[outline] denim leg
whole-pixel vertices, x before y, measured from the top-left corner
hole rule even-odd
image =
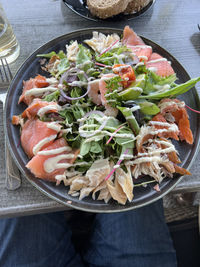
[[[126,212],[107,214],[97,214],[95,219],[93,233],[90,241],[90,245],[85,255],[84,260],[88,263],[90,267],[105,267],[103,266],[112,267],[172,267],[176,266],[176,256],[167,226],[165,222],[163,211],[162,201],[157,201],[157,202],[142,208]]]
[[[72,267],[79,267],[83,266],[80,259],[79,255],[77,255],[71,242],[71,233],[69,229],[63,212],[57,212],[46,214],[38,215],[0,220],[0,266],[5,267],[65,267],[63,266]]]

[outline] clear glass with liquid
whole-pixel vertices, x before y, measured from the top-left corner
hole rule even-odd
[[[9,22],[1,5],[0,3],[0,59],[2,58],[6,58],[7,62],[10,63],[17,59],[17,58],[19,55],[20,51],[20,47],[12,28],[12,27]]]

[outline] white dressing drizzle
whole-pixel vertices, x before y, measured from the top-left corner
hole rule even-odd
[[[48,92],[53,92],[59,89],[57,87],[49,86],[48,87],[40,88],[33,88],[25,92],[25,96],[41,96],[43,93]]]
[[[49,111],[53,110],[56,111],[54,110],[58,111],[59,108],[58,105],[50,105],[43,107],[38,110],[37,114],[40,118],[41,117],[46,113]]]
[[[135,106],[134,106],[131,108],[129,109],[133,112],[140,109],[140,107],[141,106],[137,105]]]
[[[151,46],[145,45],[136,45],[133,47],[142,48],[140,49],[153,48]]]
[[[168,122],[154,121],[150,121],[149,124],[153,125],[164,126],[170,127],[175,124],[166,123]]]
[[[153,87],[158,90],[160,91],[164,91],[170,89],[170,85],[168,84],[164,84],[166,85],[154,85]]]
[[[72,164],[68,163],[60,163],[58,162],[64,159],[70,159],[74,158],[74,154],[63,154],[61,155],[60,155],[53,157],[47,159],[44,163],[44,168],[45,172],[50,173],[57,169],[68,168],[72,166]]]
[[[135,136],[132,134],[121,134],[117,133],[116,132],[115,137],[128,138],[132,138],[132,140],[135,140]],[[106,135],[110,136],[114,136],[112,135],[114,134],[107,131],[101,131],[101,135],[102,137]],[[85,142],[90,142],[94,140],[96,140],[96,138],[100,137],[98,136],[93,136],[93,137],[86,139]],[[85,131],[81,131],[84,132],[85,134]]]
[[[50,136],[45,138],[38,142],[33,148],[33,154],[36,155],[39,150],[46,144],[53,140],[58,136],[56,135],[52,135]]]
[[[67,146],[62,146],[64,147],[60,147],[55,149],[47,150],[40,151],[36,154],[41,155],[47,155],[45,156],[49,155],[52,155],[61,153],[65,151],[69,151],[68,152],[72,151],[71,147]]]
[[[60,125],[56,122],[51,122],[47,124],[47,128],[49,128],[58,132],[60,132],[62,126]]]
[[[68,83],[69,86],[77,86],[80,87],[85,86],[89,83],[82,81],[73,81],[72,83]]]
[[[58,82],[58,80],[56,78],[52,77],[50,78],[46,78],[46,81],[50,84],[57,84]]]
[[[123,65],[125,66],[121,66],[113,68],[114,73],[115,72],[119,72],[130,67],[130,65]]]
[[[144,64],[144,62],[140,62],[136,64],[134,68],[135,69],[139,66],[143,66]]]
[[[56,181],[57,179],[56,185],[59,185],[61,182],[62,180],[65,186],[69,185],[67,183],[67,179],[65,173],[64,174],[58,175],[55,176]]]
[[[165,58],[159,58],[157,59],[148,61],[148,63],[154,63],[166,61],[168,60]]]
[[[131,87],[131,89],[134,89],[136,91],[143,92],[143,89],[140,87]]]
[[[163,162],[163,158],[162,160],[160,156],[153,156],[151,157],[144,157],[138,158],[132,161],[127,162],[128,165],[132,165],[137,164],[149,162],[156,162],[160,163],[158,162]]]
[[[157,70],[157,68],[155,67],[149,67],[148,69],[153,72],[156,72]]]

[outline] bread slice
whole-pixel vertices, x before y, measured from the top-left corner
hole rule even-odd
[[[111,17],[125,11],[128,5],[131,0],[87,0],[87,5],[89,9],[92,14],[93,15],[103,19],[105,19],[109,17]]]
[[[126,14],[131,14],[131,13],[140,11],[141,9],[148,5],[151,0],[131,0],[128,5],[124,12]]]

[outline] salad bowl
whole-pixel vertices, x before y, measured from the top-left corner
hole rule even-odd
[[[172,190],[182,178],[179,174],[176,175],[172,178],[167,178],[162,181],[160,185],[160,191],[158,192],[154,189],[152,184],[147,185],[134,188],[134,197],[132,201],[125,204],[127,205],[121,205],[112,200],[107,203],[100,201],[94,200],[90,197],[87,197],[81,200],[68,194],[68,188],[63,185],[56,186],[55,184],[37,178],[25,167],[29,159],[28,158],[20,144],[20,132],[18,127],[11,124],[12,116],[18,114],[22,113],[25,108],[24,104],[17,105],[22,89],[23,80],[24,81],[38,74],[46,75],[45,71],[41,69],[40,60],[36,55],[49,53],[52,51],[56,51],[65,50],[65,45],[70,43],[70,41],[77,40],[80,44],[84,40],[92,37],[93,30],[107,34],[116,33],[121,36],[123,30],[108,28],[92,28],[90,29],[84,29],[66,34],[56,38],[50,41],[39,48],[24,62],[13,79],[8,92],[5,106],[4,125],[9,149],[14,160],[21,171],[32,184],[34,186],[40,191],[49,197],[68,207],[91,212],[121,212],[141,207],[149,204],[161,198]],[[190,168],[197,154],[198,150],[200,134],[200,117],[195,113],[189,112],[191,128],[194,138],[193,146],[185,143],[185,142],[180,143],[176,142],[175,145],[179,153],[180,158],[182,162],[181,167],[188,169]],[[171,61],[171,65],[176,73],[180,83],[185,82],[190,79],[189,75],[179,62],[169,53],[157,44],[143,37],[142,36],[143,41],[148,45],[152,47],[154,51]],[[199,99],[198,94],[195,88],[180,96],[180,99],[185,101],[187,105],[188,105],[195,109],[199,109]]]

